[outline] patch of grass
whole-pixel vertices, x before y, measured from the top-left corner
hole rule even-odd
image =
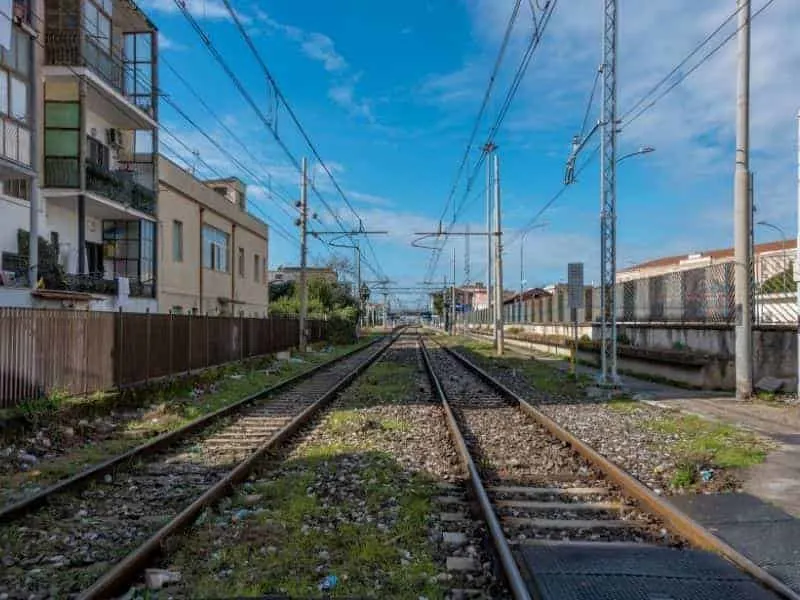
[[[32,427],[38,427],[47,422],[53,419],[61,408],[68,396],[65,392],[56,390],[47,395],[25,401],[20,404],[18,408],[19,413]]]
[[[331,446],[310,446],[303,456],[285,466],[274,479],[254,484],[252,492],[262,495],[261,506],[266,508],[236,525],[208,522],[195,529],[191,539],[181,544],[169,567],[182,572],[188,596],[201,598],[259,595],[279,593],[298,598],[319,596],[318,585],[327,574],[335,574],[339,580],[329,597],[377,597],[418,599],[421,595],[431,599],[442,599],[445,592],[432,578],[438,571],[428,551],[426,520],[431,508],[430,499],[434,492],[433,486],[420,476],[403,474],[396,464],[383,453],[354,454],[352,448],[333,453]],[[342,461],[355,459],[364,467],[358,470],[360,484],[350,483],[350,493],[347,501],[333,502],[324,496],[324,486],[314,495],[306,491],[316,482],[344,472],[351,479],[354,473],[346,469]],[[340,510],[362,498],[365,510],[373,515],[386,512],[385,506],[396,504],[396,517],[391,527],[380,527],[375,519],[339,519]]]
[[[677,468],[672,480],[673,485],[677,487],[687,487],[697,482],[700,469],[707,467],[718,469],[742,469],[762,463],[772,448],[771,443],[749,432],[732,425],[708,421],[694,415],[674,414],[668,413],[651,419],[646,426],[651,430],[662,434],[679,436],[675,451],[677,455]]]
[[[333,359],[356,346],[335,347],[330,353],[311,353],[304,356],[305,363],[280,363],[280,369],[268,373],[263,369],[244,371],[236,365],[230,365],[219,370],[214,376],[207,374],[209,383],[216,380],[216,392],[206,394],[195,400],[190,399],[187,389],[180,389],[173,397],[166,393],[162,395],[162,402],[139,418],[129,421],[108,438],[93,441],[72,449],[54,458],[40,461],[32,470],[0,476],[0,487],[6,493],[32,486],[45,486],[75,474],[91,466],[143,443],[156,436],[176,429],[195,419],[215,411],[297,374],[315,365]],[[58,410],[64,403],[78,401],[62,395],[55,395],[30,404],[26,409],[33,417],[49,420],[57,418]],[[0,503],[5,494],[0,491]],[[230,375],[241,375],[232,379]]]
[[[639,403],[628,396],[621,395],[610,399],[604,406],[619,413],[628,414],[636,412],[640,407]]]
[[[548,394],[557,394],[576,395],[582,393],[582,389],[592,380],[587,375],[579,374],[577,379],[573,376],[532,358],[513,356],[505,356],[501,358],[495,356],[493,345],[468,338],[454,338],[451,343],[484,363],[498,368],[515,371],[523,377],[533,387]]]

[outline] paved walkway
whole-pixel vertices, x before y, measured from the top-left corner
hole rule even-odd
[[[744,493],[713,495],[697,495],[677,496],[669,499],[677,506],[748,557],[800,593],[800,406],[771,405],[761,402],[738,402],[731,394],[689,390],[622,376],[622,385],[639,400],[660,407],[678,410],[716,421],[731,423],[756,432],[774,440],[779,448],[769,455],[763,464],[748,469],[744,474]],[[564,371],[570,368],[568,361],[546,355],[532,354],[528,350],[510,347],[512,353],[526,355]],[[598,376],[598,369],[579,364],[579,372],[594,377]]]

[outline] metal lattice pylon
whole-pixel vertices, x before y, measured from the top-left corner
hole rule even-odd
[[[603,108],[602,125],[601,158],[601,325],[602,338],[601,361],[602,368],[601,381],[606,384],[617,384],[617,334],[615,280],[616,274],[616,138],[617,116],[617,49],[618,33],[617,22],[618,0],[603,0],[605,7],[603,34],[602,97]]]

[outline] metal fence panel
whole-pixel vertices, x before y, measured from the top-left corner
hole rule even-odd
[[[299,336],[299,324],[295,318],[271,317],[267,319],[135,313],[107,313],[91,311],[51,310],[0,307],[0,408],[12,407],[23,401],[58,391],[70,394],[82,394],[143,383],[149,380],[295,347]],[[325,340],[328,324],[319,320],[309,320],[310,342]]]

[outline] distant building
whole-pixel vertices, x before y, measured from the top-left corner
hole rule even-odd
[[[730,263],[734,262],[734,248],[708,250],[686,255],[669,256],[651,260],[617,271],[616,282],[618,283],[699,268]],[[787,269],[793,264],[796,251],[796,239],[785,240],[763,243],[754,245],[754,261],[756,281],[761,282]]]
[[[268,275],[269,283],[294,282],[299,281],[301,269],[299,266],[293,266],[287,267],[283,266],[274,271],[270,271]],[[336,271],[329,267],[307,267],[306,270],[308,280],[318,278],[323,279],[331,283],[338,282],[338,275]]]

